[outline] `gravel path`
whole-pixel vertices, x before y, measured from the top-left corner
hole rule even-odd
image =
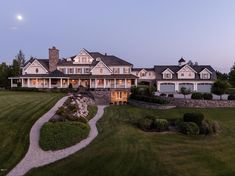
[[[62,106],[68,97],[63,97],[62,99],[58,101],[54,107],[45,114],[35,123],[31,129],[30,134],[30,145],[28,151],[25,156],[16,167],[11,170],[8,174],[8,176],[21,176],[25,174],[31,169],[37,167],[38,167],[52,163],[56,161],[64,158],[80,150],[90,144],[98,134],[98,131],[96,127],[96,123],[102,116],[103,115],[105,106],[98,106],[98,110],[97,113],[94,118],[91,119],[88,123],[91,129],[88,137],[77,144],[73,146],[69,147],[65,149],[54,151],[43,151],[39,146],[39,144],[40,130],[44,123],[48,122],[49,120],[55,113],[60,106]]]

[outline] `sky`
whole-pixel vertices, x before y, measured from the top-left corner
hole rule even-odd
[[[48,48],[55,46],[60,50],[60,57],[69,57],[78,54],[81,49],[85,48],[89,51],[97,51],[120,57],[134,64],[135,67],[152,67],[155,65],[177,64],[178,60],[183,57],[187,60],[191,60],[200,64],[212,65],[215,69],[227,73],[235,61],[235,0],[85,0],[37,0],[8,0],[0,2],[0,62],[6,62],[10,63],[21,48],[28,59],[31,56],[39,58],[48,58]],[[23,17],[23,20],[16,19],[19,14]]]

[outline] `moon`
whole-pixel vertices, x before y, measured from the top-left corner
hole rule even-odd
[[[19,15],[16,16],[16,17],[18,21],[22,21],[23,20],[23,16],[19,14]]]

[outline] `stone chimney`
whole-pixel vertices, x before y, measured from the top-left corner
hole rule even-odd
[[[57,65],[59,60],[59,50],[55,47],[54,46],[51,48],[49,48],[49,71],[52,72],[57,69]]]

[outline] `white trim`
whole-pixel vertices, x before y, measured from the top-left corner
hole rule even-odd
[[[46,72],[47,74],[48,72],[48,70],[36,59],[29,65],[31,65],[35,62],[37,62]],[[29,67],[25,70],[23,71],[26,72],[27,72],[27,69],[31,66],[27,66]]]
[[[172,73],[173,74],[175,73],[169,68],[167,68],[161,73],[164,74],[164,72],[168,71]]]
[[[92,70],[96,68],[99,63],[102,63],[110,72],[111,74],[112,72],[112,71],[102,60],[100,61],[89,71],[92,72]]]
[[[200,73],[204,71],[205,69],[208,73],[212,74],[212,73],[209,69],[205,68],[200,72],[198,73]]]
[[[183,68],[188,67],[195,73],[197,73],[194,69],[187,64],[185,65],[178,71],[177,72],[177,73],[181,71]]]

